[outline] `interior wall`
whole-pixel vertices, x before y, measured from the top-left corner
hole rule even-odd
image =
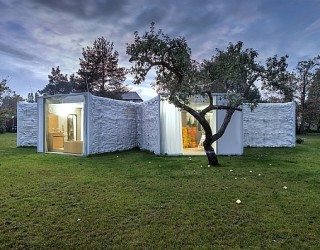
[[[37,103],[18,102],[17,107],[17,146],[37,146],[37,137],[38,129],[37,122],[38,120]]]
[[[244,146],[257,147],[295,147],[295,105],[294,101],[289,103],[260,103],[252,112],[248,105],[243,105],[243,115],[244,137]]]

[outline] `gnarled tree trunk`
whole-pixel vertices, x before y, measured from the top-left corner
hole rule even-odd
[[[208,140],[206,139],[203,144],[206,154],[206,155],[208,159],[208,164],[214,166],[220,165],[219,164],[218,159],[216,154],[212,146],[213,145],[209,143],[211,142],[206,141]]]

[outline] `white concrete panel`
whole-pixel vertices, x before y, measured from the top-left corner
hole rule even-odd
[[[251,111],[250,107],[244,104],[243,110],[244,142],[244,146],[257,147],[295,147],[295,102],[289,103],[262,103],[258,105],[255,109]]]
[[[37,118],[38,118],[37,125],[38,130],[37,133],[37,152],[45,152],[44,141],[44,129],[45,131],[44,124],[44,99],[41,97],[38,98],[37,113],[38,111]]]
[[[37,130],[38,132],[37,125],[38,118],[37,116],[38,112],[37,111],[37,104],[35,103],[18,102],[17,107],[17,146],[37,146]]]
[[[93,154],[125,150],[133,148],[137,146],[137,108],[140,104],[130,102],[114,100],[100,97],[92,96],[89,109],[90,114],[89,137],[89,154]]]
[[[156,154],[160,154],[160,103],[159,105],[160,100],[159,96],[158,96],[146,102],[140,104],[138,108],[137,115],[137,145],[140,149],[145,150],[152,152]]]
[[[223,135],[217,142],[217,154],[220,155],[242,155],[243,153],[243,131],[242,116],[242,112],[240,111],[235,111]],[[217,113],[218,114],[217,121],[217,131],[219,130],[224,120],[226,112],[226,110],[218,110]]]

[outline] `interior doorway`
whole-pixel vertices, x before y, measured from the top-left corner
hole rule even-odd
[[[74,154],[84,154],[83,146],[84,148],[84,97],[79,95],[74,96],[67,96],[49,97],[45,99],[45,152],[54,152]]]

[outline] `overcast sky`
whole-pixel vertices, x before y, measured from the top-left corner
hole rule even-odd
[[[289,54],[289,68],[293,69],[299,61],[313,58],[320,53],[320,0],[169,0],[36,0],[0,0],[0,78],[8,77],[10,88],[26,98],[28,92],[35,92],[46,85],[52,67],[60,66],[61,72],[68,75],[78,70],[82,49],[93,44],[94,40],[102,36],[114,43],[114,47],[119,53],[119,66],[131,67],[125,52],[127,43],[132,42],[134,31],[144,32],[148,30],[152,21],[156,22],[156,29],[161,29],[172,37],[184,36],[192,50],[193,58],[200,61],[211,58],[216,48],[225,49],[229,42],[243,41],[245,46],[257,50],[259,54],[259,61],[264,62],[266,58],[275,54],[282,55]],[[153,79],[149,77],[143,85],[134,87],[145,100],[155,94],[148,86]],[[132,83],[132,77],[128,75],[126,83]]]

